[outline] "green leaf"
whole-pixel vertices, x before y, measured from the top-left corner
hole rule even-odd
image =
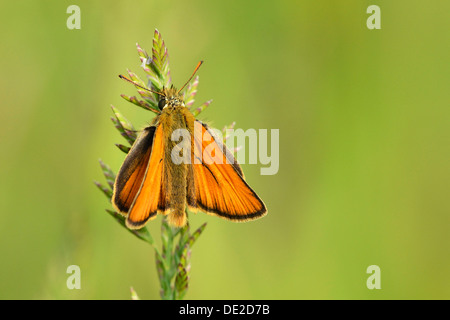
[[[147,90],[143,90],[140,88],[136,86],[138,92],[148,105],[152,106],[156,106],[159,100],[159,95]],[[139,85],[144,88],[147,88],[147,85],[134,73],[129,70],[127,70],[128,73],[131,79],[132,80]]]
[[[156,266],[159,279],[162,284],[163,280],[165,267],[163,263],[163,261],[159,255],[155,253]]]
[[[203,232],[207,224],[208,223],[204,223],[190,236],[188,241],[187,243],[190,248],[192,248],[193,245],[199,237]]]
[[[143,87],[146,87],[146,84],[140,79],[138,75],[128,69],[127,68],[127,72],[129,76],[131,79],[132,80],[139,85]]]
[[[115,211],[106,209],[106,213],[107,212],[113,217],[114,217],[117,222],[123,227],[131,233],[140,239],[152,245],[153,246],[154,245],[154,241],[150,233],[146,227],[144,227],[140,229],[129,229],[126,225],[126,218],[122,215],[118,213]]]
[[[133,126],[118,110],[118,109],[111,105],[111,107],[113,111],[115,116],[122,126],[124,130],[128,131],[130,132],[130,136],[136,137],[135,133],[136,131]]]
[[[163,40],[161,35],[157,29],[155,29],[154,37],[153,39],[152,58],[151,65],[155,66],[155,69],[158,71],[160,80],[162,81],[162,86],[169,87],[171,83],[171,79],[170,75],[169,64],[168,51]]]
[[[188,288],[189,280],[188,270],[180,263],[178,266],[177,274],[175,280],[175,299],[180,300],[184,297],[186,293]]]
[[[120,121],[116,119],[118,118],[112,117],[110,118],[113,123],[115,127],[119,132],[127,141],[130,145],[132,144],[134,140],[128,135],[120,123]]]
[[[227,132],[227,130],[231,130],[234,129],[236,122],[232,122],[230,125],[226,126],[223,127],[222,132],[222,136],[224,137],[223,140],[226,141],[230,136]]]
[[[140,300],[140,299],[133,287],[130,287],[131,297],[132,300]]]
[[[193,115],[195,116],[199,115],[202,111],[208,107],[212,101],[212,98],[204,103],[199,107],[196,108],[192,107],[190,109]]]
[[[160,111],[155,103],[151,102],[147,100],[146,101],[140,100],[138,100],[135,96],[131,97],[124,94],[119,95],[126,100],[140,107],[153,112],[156,113],[160,113]]]
[[[136,43],[137,48],[140,58],[142,65],[141,65],[143,68],[150,64],[151,62],[152,61],[148,59],[150,58],[146,51],[140,47],[138,43]]]
[[[128,154],[128,153],[131,148],[132,147],[128,147],[121,144],[115,144],[120,150],[127,154]]]
[[[144,51],[137,45],[139,54],[141,61],[141,66],[147,74],[149,81],[149,85],[153,90],[157,91],[161,91],[163,87],[170,87],[171,83],[169,64],[168,52],[164,42],[161,35],[156,28],[153,39],[152,55],[151,59],[145,51]]]
[[[111,106],[115,116],[115,119],[113,116],[111,119],[114,124],[116,128],[120,133],[127,141],[130,145],[132,145],[136,139],[137,135],[136,131],[130,122],[113,106]]]
[[[178,265],[185,249],[186,245],[186,244],[189,240],[190,236],[189,228],[189,224],[188,223],[185,227],[181,228],[179,228],[179,238],[178,243],[175,249],[174,255],[175,263],[176,264]]]
[[[189,108],[194,103],[194,99],[197,92],[197,89],[199,81],[199,76],[196,76],[193,82],[189,83],[187,87],[183,96],[183,101],[185,102],[185,106]]]
[[[114,186],[115,179],[115,175],[109,166],[104,163],[100,158],[99,161],[103,173],[109,186],[110,186],[111,190],[113,190]]]
[[[113,194],[113,191],[110,189],[104,186],[100,183],[98,181],[94,181],[94,184],[105,194],[108,199],[111,199]]]

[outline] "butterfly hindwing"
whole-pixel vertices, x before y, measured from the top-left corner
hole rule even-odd
[[[155,131],[150,158],[146,170],[142,184],[128,212],[126,223],[129,228],[134,229],[138,229],[144,226],[145,223],[156,216],[162,198],[161,193],[162,187],[162,181],[164,161],[164,143],[162,131],[162,127],[159,125]]]
[[[150,219],[155,217],[163,197],[161,196],[164,148],[163,136],[161,127],[149,126],[151,127],[145,128],[133,145],[128,154],[116,178],[112,200],[113,205],[116,209],[127,217],[126,223],[129,228],[136,229],[140,228]]]
[[[127,215],[132,203],[141,187],[146,171],[152,150],[153,139],[156,127],[147,127],[143,131],[135,141],[117,175],[114,186],[114,193],[112,199],[112,203],[120,213]]]

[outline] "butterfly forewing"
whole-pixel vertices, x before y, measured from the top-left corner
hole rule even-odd
[[[214,214],[227,219],[241,221],[251,220],[263,216],[266,212],[266,207],[262,201],[244,180],[241,169],[232,155],[221,142],[216,139],[206,125],[196,120],[193,137],[194,141],[194,158],[193,169],[194,183],[187,186],[194,186],[195,202],[195,206],[188,203],[191,207],[201,209],[209,213]],[[215,150],[214,154],[206,152],[208,150]],[[197,163],[200,157],[202,163]]]

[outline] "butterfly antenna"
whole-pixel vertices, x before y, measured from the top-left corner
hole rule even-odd
[[[153,91],[153,90],[146,88],[140,85],[133,81],[122,75],[119,75],[119,79],[120,78],[133,84],[138,87],[147,91],[149,91],[153,93],[155,93],[159,95],[166,96],[161,92]]]
[[[197,65],[193,73],[189,79],[181,88],[181,89],[178,90],[177,94],[179,94],[184,87],[189,83],[197,71],[200,67],[202,65],[203,61],[200,61]]]

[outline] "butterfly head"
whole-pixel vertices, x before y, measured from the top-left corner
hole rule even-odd
[[[193,73],[189,79],[178,91],[172,86],[169,88],[164,88],[160,92],[156,91],[146,88],[122,75],[118,77],[129,82],[142,89],[155,93],[159,95],[158,108],[161,110],[168,107],[173,107],[171,108],[180,107],[185,107],[183,99],[183,95],[180,95],[180,93],[193,77],[203,62],[204,61],[200,61],[197,65]]]
[[[179,94],[175,88],[171,87],[172,88],[165,88],[160,92],[160,96],[158,104],[159,109],[162,110],[165,108],[172,108],[181,106],[184,107],[184,102],[182,98],[182,95]]]
[[[159,93],[160,97],[158,104],[159,109],[162,110],[165,108],[170,107],[174,108],[180,106],[185,107],[184,102],[180,93],[190,81],[193,77],[201,65],[202,65],[203,61],[200,61],[197,65],[193,73],[187,82],[177,91],[173,86],[170,88],[163,88],[163,90]]]

